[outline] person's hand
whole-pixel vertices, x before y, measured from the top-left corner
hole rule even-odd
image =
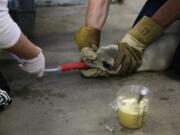
[[[137,68],[141,65],[142,59],[142,57],[143,53],[129,46],[125,43],[121,43],[118,45],[108,45],[110,46],[100,48],[97,52],[97,56],[98,66],[100,62],[103,67],[105,71],[106,70],[109,74],[114,75],[119,75],[123,76],[128,75],[137,71]]]
[[[94,68],[98,68],[98,69],[107,73],[110,75],[114,74],[115,75],[117,74],[122,76],[129,75],[137,71],[137,68],[141,65],[143,52],[145,48],[158,38],[163,31],[163,28],[156,23],[150,18],[145,16],[140,21],[134,28],[130,30],[126,36],[122,39],[118,45],[113,45],[100,48],[96,53],[94,50],[89,50],[85,47],[81,52],[81,56],[87,65]],[[87,57],[87,54],[90,54],[90,51],[92,55]],[[94,51],[94,55],[92,52]],[[92,76],[87,76],[90,77]]]
[[[88,66],[89,66],[93,68],[89,68],[84,70],[80,70],[80,72],[83,76],[88,78],[90,77],[94,78],[99,77],[107,77],[110,75],[104,70],[101,69],[104,67],[100,65],[102,64],[98,64],[97,61],[97,55],[95,51],[94,49],[93,51],[93,48],[86,47],[82,49],[81,53],[81,57]]]
[[[19,65],[21,69],[31,74],[37,75],[38,77],[42,77],[44,75],[45,63],[45,59],[43,54],[42,51],[41,51],[37,57],[30,60],[22,60],[22,64]]]
[[[83,73],[81,70],[81,74],[86,77],[102,77],[112,75],[122,75],[120,76],[131,74],[129,73],[135,72],[140,65],[141,64],[141,60],[142,54],[139,52],[130,47],[125,45],[126,44],[123,44],[119,45],[110,45],[106,47],[101,47],[97,52],[93,51],[93,49],[85,47],[81,52],[81,56],[83,60],[89,67],[94,67],[87,70],[83,70]]]
[[[88,47],[93,48],[97,50],[99,48],[100,36],[100,32],[101,34],[100,30],[97,29],[93,27],[88,26],[84,26],[82,27],[81,27],[79,31],[76,33],[75,38],[77,45],[79,49],[80,50],[84,48],[84,47]]]

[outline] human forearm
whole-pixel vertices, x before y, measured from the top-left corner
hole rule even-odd
[[[154,14],[155,15],[151,18],[159,24],[164,27],[166,27],[176,20],[180,17],[180,0],[169,0]]]
[[[11,53],[16,55],[17,56],[22,60],[20,65],[21,69],[31,74],[34,74],[38,76],[38,77],[42,77],[44,73],[45,63],[45,59],[42,50],[31,42],[26,36],[22,33],[19,39],[15,45],[5,50]]]
[[[39,47],[35,46],[29,39],[28,41],[28,38],[22,33],[18,41],[13,47],[6,49],[7,51],[16,55],[21,58],[28,60],[32,59],[38,56],[40,52],[41,51]]]
[[[85,47],[87,47],[94,48],[96,51],[98,47],[99,48],[101,32],[101,30],[107,18],[109,9],[109,6],[111,2],[111,0],[89,0],[86,17],[85,25],[81,27],[79,31],[76,33],[75,37],[77,45],[79,49],[80,50]]]
[[[89,0],[87,12],[86,16],[86,20],[85,25],[93,27],[98,29],[102,29],[103,26],[107,18],[109,9],[109,6],[111,2],[111,0]]]

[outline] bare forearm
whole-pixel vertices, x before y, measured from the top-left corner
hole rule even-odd
[[[98,29],[102,29],[103,26],[107,18],[109,9],[109,6],[111,2],[111,0],[89,0],[87,12],[86,18],[86,22],[85,25],[93,27]]]
[[[155,15],[151,18],[155,21],[161,25],[161,26],[166,27],[179,18],[180,18],[180,0],[168,0],[155,14]]]
[[[34,58],[37,57],[40,52],[40,49],[36,46],[22,33],[18,42],[12,47],[8,49],[5,50],[16,55],[21,58],[26,59],[24,60],[29,60]]]

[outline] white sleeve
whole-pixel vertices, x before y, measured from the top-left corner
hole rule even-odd
[[[15,45],[19,39],[21,34],[21,31],[17,24],[13,21],[8,12],[0,12],[0,49],[6,49],[11,47]]]
[[[8,11],[7,4],[8,6],[8,0],[0,0],[0,11]]]

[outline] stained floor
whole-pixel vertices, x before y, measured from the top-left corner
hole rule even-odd
[[[38,79],[25,73],[19,69],[17,62],[5,54],[1,54],[0,61],[0,69],[6,76],[13,91],[13,104],[0,113],[0,135],[121,135],[119,134],[128,135],[180,135],[180,123],[179,118],[180,114],[180,110],[179,106],[180,102],[180,87],[179,78],[173,71],[159,72],[154,72],[138,73],[128,77],[115,77],[100,79],[86,79],[81,76],[78,71],[67,73],[58,73],[46,74],[43,79]],[[42,7],[37,9],[37,17],[34,30],[32,40],[42,48],[45,54],[47,67],[56,67],[59,63],[78,61],[79,59],[79,54],[74,41],[74,34],[83,23],[85,12],[85,6],[71,6],[69,7]],[[136,130],[128,130],[119,126],[116,114],[110,107],[109,105],[116,97],[116,93],[124,86],[134,84],[143,85],[151,89],[153,95],[148,120],[143,128]],[[124,6],[113,5],[111,6],[109,18],[102,32],[102,38],[101,42],[103,46],[113,43],[122,37],[128,30],[131,26],[138,12],[136,8],[132,8],[133,4],[129,5],[122,5]],[[114,128],[113,132],[108,131],[105,127],[107,125]]]

